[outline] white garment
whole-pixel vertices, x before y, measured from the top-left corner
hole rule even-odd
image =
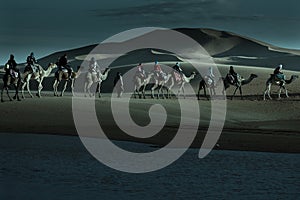
[[[97,62],[98,61],[93,61],[95,62],[90,64],[90,69],[91,73],[95,73],[95,74],[102,71],[100,71],[100,67]]]
[[[213,79],[214,77],[215,79],[215,75],[213,73],[213,69],[211,66],[208,71],[207,76]]]

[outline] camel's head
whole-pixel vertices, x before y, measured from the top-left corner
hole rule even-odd
[[[297,79],[298,78],[300,77],[297,75],[292,75],[291,78],[293,80]]]
[[[257,78],[259,76],[255,74],[251,74],[250,77],[253,78]]]
[[[57,65],[54,63],[49,63],[48,68],[49,66],[52,70],[53,69],[57,68]]]
[[[191,75],[191,76],[195,77],[196,76],[196,72],[192,72]]]
[[[107,69],[106,67],[103,73],[109,72],[111,69],[107,67]]]

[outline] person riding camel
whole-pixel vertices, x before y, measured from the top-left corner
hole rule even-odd
[[[146,77],[146,73],[143,67],[142,63],[138,63],[140,64],[137,66],[136,76],[142,79],[143,81]]]
[[[94,79],[98,79],[100,78],[99,75],[101,72],[99,64],[97,62],[93,56],[89,62],[89,72],[93,74]],[[92,81],[96,82],[99,80],[94,80]]]
[[[72,72],[72,70],[70,66],[68,64],[67,55],[65,54],[61,57],[60,57],[57,66],[58,64],[58,71],[56,72],[63,71],[65,68],[68,72],[68,76],[70,77]]]
[[[282,83],[282,85],[285,81],[285,76],[282,71],[283,65],[281,64],[277,67],[276,67],[273,73],[274,77],[275,75],[275,79],[276,79]]]
[[[27,64],[24,70],[24,72],[23,76],[26,77],[28,74],[38,72],[39,69],[38,68],[36,65],[37,65],[37,62],[34,56],[34,54],[32,51],[31,54],[27,57],[26,62]]]
[[[239,83],[238,80],[239,75],[234,71],[233,66],[230,66],[230,67],[228,75],[232,84],[238,84]]]
[[[5,73],[8,77],[8,81],[9,83],[11,78],[16,79],[14,78],[19,78],[19,81],[21,76],[19,69],[17,68],[17,64],[14,58],[14,54],[13,56],[11,53],[10,58],[5,65]]]
[[[164,80],[166,76],[166,74],[162,71],[161,67],[158,62],[159,61],[155,61],[154,70],[153,71],[156,77],[157,77],[162,80]]]
[[[173,67],[174,71],[174,73],[176,81],[181,81],[183,77],[183,71],[180,66],[180,63],[177,62]]]
[[[207,74],[205,76],[206,84],[210,85],[215,86],[215,76],[213,72],[213,68],[211,67],[209,67]]]
[[[27,58],[27,65],[31,68],[32,72],[36,72],[38,69],[36,66],[37,62],[34,56],[34,54],[32,51],[31,53]]]

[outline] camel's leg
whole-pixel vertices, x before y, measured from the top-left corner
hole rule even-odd
[[[59,81],[57,80],[56,79],[53,85],[54,92],[54,96],[58,96],[58,92],[57,92]]]
[[[136,94],[137,86],[135,86],[134,89],[133,93],[133,97],[136,98]]]
[[[37,96],[40,97],[41,97],[41,92],[43,88],[42,81],[43,83],[43,78],[42,78],[38,80],[38,84],[39,82],[38,87],[38,91]]]
[[[202,88],[201,82],[200,82],[197,95],[197,99],[200,100],[200,92]]]
[[[140,99],[143,98],[144,98],[143,88],[142,87],[144,86],[141,85],[138,89],[138,95]],[[142,90],[141,91],[141,89],[142,89]]]
[[[12,98],[10,96],[9,91],[7,86],[6,89],[7,95],[10,101],[12,101]]]
[[[98,91],[98,97],[101,98],[101,82],[98,82],[97,84],[97,88],[99,88],[95,91]]]
[[[266,87],[263,97],[263,100],[266,100],[266,95],[268,94],[269,99],[272,99],[270,94],[271,86],[270,84],[267,84]]]
[[[14,99],[17,99],[17,101],[21,101],[19,97],[19,83],[15,84],[14,83],[15,93]]]
[[[241,100],[243,100],[243,98],[242,89],[240,85],[239,89],[241,97]]]
[[[163,90],[163,85],[159,85],[158,90],[158,94],[157,98],[159,99],[161,96],[163,100],[165,98]]]
[[[86,89],[89,96],[92,97],[92,95],[90,89],[93,83],[94,82],[88,82]]]
[[[151,98],[154,98],[154,91],[157,87],[159,85],[155,84],[151,89]]]
[[[26,78],[26,87],[27,91],[29,94],[32,99],[33,97],[33,96],[30,90],[30,82],[32,74],[28,74]]]
[[[24,90],[27,84],[27,82],[24,82],[21,88],[21,94],[23,99],[25,99]]]
[[[186,98],[185,93],[184,85],[182,85],[182,91],[184,99]]]
[[[168,88],[168,98],[171,99],[172,97],[172,88],[174,87],[175,83],[174,79],[172,78],[170,79],[171,83]]]
[[[289,98],[288,91],[283,85],[283,89],[284,87],[286,97]]]
[[[1,102],[4,102],[3,96],[4,88],[5,88],[4,85],[1,91]]]
[[[62,90],[60,96],[62,97],[63,96],[68,84],[68,80],[65,80],[65,82]]]
[[[236,87],[233,94],[231,98],[232,101],[236,93],[239,88],[240,87]]]
[[[142,93],[143,99],[146,99],[146,88],[147,84],[145,83],[141,86],[142,88]]]
[[[209,98],[207,94],[206,87],[207,86],[203,85],[204,92],[204,96],[208,99],[206,100],[209,100]],[[200,100],[200,96],[199,94],[199,98]]]
[[[33,96],[30,90],[30,82],[31,81],[27,80],[26,86],[28,87],[26,87],[29,94],[32,99],[33,97]]]
[[[278,94],[278,100],[282,99],[281,98],[281,93],[282,87],[279,87]]]
[[[72,79],[71,82],[71,91],[73,97],[74,95],[74,87],[75,79]]]
[[[84,96],[87,97],[87,82],[85,82],[84,85]]]
[[[172,98],[172,94],[171,94],[173,86],[174,86],[174,82],[172,78],[171,80],[171,83],[168,88],[168,98],[171,99]]]
[[[158,85],[157,92],[157,99],[160,99],[161,93],[161,85]]]

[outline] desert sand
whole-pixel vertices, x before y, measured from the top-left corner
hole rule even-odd
[[[265,82],[272,70],[271,69],[244,67],[237,67],[236,69],[242,76],[246,77],[251,73],[256,73],[259,77],[249,84],[243,87],[245,100],[240,100],[239,96],[235,97],[234,100],[227,100],[227,114],[224,129],[216,147],[218,149],[258,151],[300,153],[300,114],[298,111],[300,108],[300,100],[299,96],[300,92],[298,80],[287,86],[291,97],[287,98],[283,95],[281,100],[271,100],[263,101],[262,96],[265,86]],[[69,92],[63,97],[54,97],[51,92],[44,91],[42,98],[27,98],[21,102],[13,101],[0,104],[1,124],[0,132],[11,133],[27,133],[48,134],[69,135],[76,136],[77,134],[72,115],[72,97]],[[175,135],[180,121],[180,113],[178,109],[178,103],[177,99],[151,99],[147,96],[148,99],[131,99],[132,116],[136,123],[142,125],[149,123],[148,112],[148,108],[154,104],[160,104],[164,106],[168,113],[168,117],[166,125],[159,134],[147,139],[142,139],[131,137],[120,131],[114,122],[110,109],[110,94],[104,94],[102,98],[95,98],[98,119],[106,134],[110,139],[132,141],[148,143],[160,146],[166,145]],[[200,147],[206,132],[210,118],[210,110],[211,103],[202,96],[199,102],[201,113],[201,119],[197,137],[191,147]],[[226,74],[227,66],[220,66],[219,68],[222,74]],[[299,74],[298,72],[284,71],[289,77],[292,74]],[[197,101],[196,96],[188,96],[189,101]],[[228,97],[232,94],[234,88],[229,88],[227,92]],[[194,81],[193,85],[197,86],[199,79]],[[272,91],[274,98],[276,94],[275,88]]]

